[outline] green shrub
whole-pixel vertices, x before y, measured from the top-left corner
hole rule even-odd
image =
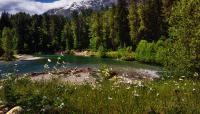
[[[111,74],[109,67],[106,65],[101,65],[99,70],[100,76],[104,79],[102,80],[106,80],[112,77],[111,76],[110,74]]]
[[[155,61],[155,53],[156,55],[155,47],[155,43],[149,43],[145,40],[141,40],[136,49],[135,56],[136,60],[143,62],[145,62],[154,63]]]
[[[170,26],[169,31],[170,38],[172,39],[172,46],[169,47],[168,58],[168,62],[165,66],[171,71],[172,71],[177,75],[181,76],[184,75],[191,76],[191,77],[196,73],[200,74],[200,23],[200,8],[200,4],[199,0],[179,0],[173,8],[170,16],[169,21]]]
[[[134,54],[132,50],[132,47],[129,47],[125,48],[121,48],[117,50],[119,51],[111,51],[106,53],[106,57],[113,58],[115,58],[128,61],[134,60]]]
[[[155,47],[156,52],[155,59],[156,63],[158,63],[164,65],[164,64],[167,60],[166,56],[167,54],[167,46],[168,42],[167,41],[159,40],[158,40]]]
[[[99,57],[103,57],[101,58],[106,57],[106,52],[103,46],[100,46],[98,50],[97,56]]]

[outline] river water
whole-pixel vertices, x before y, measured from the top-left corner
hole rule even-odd
[[[66,68],[83,67],[89,67],[94,69],[98,69],[102,64],[106,64],[107,65],[115,70],[129,71],[138,70],[145,70],[160,71],[161,69],[161,67],[157,66],[144,64],[134,61],[130,62],[126,61],[122,61],[114,59],[105,58],[87,57],[76,56],[68,55],[64,56],[56,55],[44,55],[42,59],[35,60],[21,61],[3,62],[2,60],[0,63],[0,76],[2,77],[7,74],[10,73],[16,73],[21,74],[35,72],[42,72],[49,69],[64,67]],[[46,67],[48,66],[49,68]]]

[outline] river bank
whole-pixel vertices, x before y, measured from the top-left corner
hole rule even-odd
[[[110,58],[119,60],[130,61],[134,61],[135,59],[134,54],[135,53],[129,50],[127,50],[123,49],[125,50],[113,51],[101,51],[103,52],[99,51],[91,51],[85,50],[83,51],[73,50],[65,52],[65,54],[70,55],[80,56],[89,57],[93,56],[101,58]]]
[[[41,59],[44,57],[39,57],[31,55],[21,54],[17,54],[19,55],[14,55],[14,57],[15,57],[17,61],[28,61]]]
[[[46,80],[46,81],[56,78],[62,81],[62,82],[66,82],[80,85],[85,84],[89,84],[94,85],[99,82],[105,79],[118,81],[121,83],[127,83],[132,84],[138,81],[139,80],[153,80],[160,77],[157,73],[156,71],[148,70],[144,70],[128,71],[120,71],[112,70],[107,68],[98,70],[87,67],[81,68],[77,68],[71,68],[59,69],[55,71],[42,72],[38,72],[27,74],[25,75],[31,78],[31,80],[36,81],[42,81]]]

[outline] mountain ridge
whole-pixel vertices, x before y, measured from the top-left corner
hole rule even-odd
[[[95,11],[97,11],[101,9],[106,7],[110,7],[114,4],[117,4],[117,0],[84,0],[80,1],[74,2],[70,5],[68,5],[63,7],[47,10],[49,11],[45,12],[45,14],[52,15],[61,15],[66,17],[70,17],[73,11],[77,11],[80,12],[82,10],[91,9]]]

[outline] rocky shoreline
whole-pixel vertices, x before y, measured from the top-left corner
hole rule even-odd
[[[62,81],[63,82],[67,82],[75,84],[89,84],[93,85],[100,80],[102,80],[102,77],[99,70],[97,70],[90,68],[79,68],[75,67],[77,68],[70,68],[60,69],[56,71],[42,72],[36,72],[28,74],[25,74],[31,78],[31,80],[36,81],[46,80],[46,81],[56,78]],[[123,83],[134,83],[135,80],[152,80],[156,78],[159,78],[159,76],[156,72],[156,71],[147,70],[129,71],[130,72],[110,70],[109,73],[109,77],[106,78],[110,80],[116,79],[119,80]]]

